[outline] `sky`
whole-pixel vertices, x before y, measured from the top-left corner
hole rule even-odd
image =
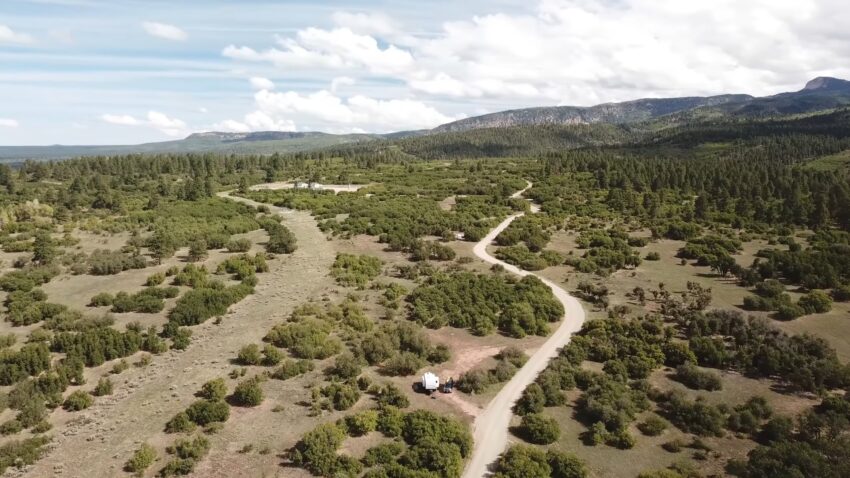
[[[429,128],[458,119],[506,109],[550,105],[589,105],[640,98],[742,93],[765,95],[798,90],[815,76],[850,77],[850,5],[844,0],[405,0],[293,1],[253,0],[0,0],[0,145],[97,144],[131,144],[178,139],[199,131],[267,131],[384,132]]]

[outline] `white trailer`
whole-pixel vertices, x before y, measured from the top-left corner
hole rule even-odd
[[[426,372],[421,379],[421,387],[426,393],[430,393],[439,390],[440,384],[439,377],[435,374],[431,372]]]

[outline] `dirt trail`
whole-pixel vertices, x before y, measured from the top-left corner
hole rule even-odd
[[[239,348],[248,343],[259,343],[269,329],[288,315],[294,307],[321,292],[328,284],[328,271],[335,256],[335,250],[308,213],[269,206],[270,210],[283,216],[285,225],[297,236],[298,248],[293,254],[270,261],[270,271],[261,275],[255,293],[232,307],[220,325],[214,325],[212,320],[192,328],[193,335],[190,347],[183,352],[171,351],[154,357],[150,365],[143,368],[133,367],[121,374],[112,376],[117,388],[113,395],[97,399],[92,407],[76,414],[74,420],[55,435],[49,453],[35,464],[14,474],[29,477],[63,476],[70,477],[122,476],[122,465],[141,443],[159,435],[168,420],[195,400],[194,394],[205,381],[225,376],[233,368],[228,359],[235,357]],[[254,205],[260,204],[241,198],[229,198]],[[220,193],[220,197],[229,197],[228,193]]]
[[[464,471],[463,478],[480,478],[488,475],[490,465],[495,462],[508,444],[508,430],[512,416],[512,406],[526,388],[548,364],[549,360],[557,355],[559,349],[569,342],[571,335],[579,330],[585,319],[585,313],[580,303],[557,284],[537,275],[501,261],[490,255],[486,249],[501,232],[525,213],[519,213],[509,217],[493,229],[490,233],[474,246],[473,251],[476,256],[491,264],[499,264],[508,271],[520,276],[535,275],[551,288],[555,297],[564,305],[565,313],[560,326],[529,359],[477,417],[473,425],[474,447],[471,458]],[[533,185],[529,182],[527,187],[511,196],[517,198]]]

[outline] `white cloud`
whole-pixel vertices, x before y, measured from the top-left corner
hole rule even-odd
[[[259,90],[271,90],[275,88],[275,84],[270,79],[262,77],[250,77],[250,83],[253,88]]]
[[[454,119],[419,101],[407,99],[381,100],[359,95],[348,98],[342,98],[326,90],[321,90],[316,92],[306,94],[290,91],[283,93],[275,93],[267,91],[261,91],[255,94],[255,100],[260,111],[271,117],[292,116],[313,123],[317,122],[336,130],[353,131],[354,129],[381,132],[409,129],[430,128]]]
[[[139,120],[129,115],[124,115],[102,114],[101,119],[106,122],[111,124],[132,126],[142,124]]]
[[[150,35],[155,37],[172,41],[183,41],[188,38],[188,34],[183,30],[178,27],[173,25],[155,22],[143,22],[142,25],[143,29]]]
[[[16,128],[19,126],[19,122],[17,120],[8,118],[0,118],[0,127],[12,128]]]
[[[161,112],[153,111],[149,111],[147,117],[149,125],[170,136],[183,136],[187,134],[187,130],[186,123],[181,120],[175,118],[171,118]]]
[[[353,78],[345,76],[337,77],[332,79],[330,86],[331,92],[336,93],[339,88],[343,86],[352,86],[356,84],[356,80]]]
[[[0,24],[0,43],[4,43],[25,44],[33,43],[34,40],[32,36],[28,34],[20,33],[16,32],[9,27],[5,25]]]
[[[242,61],[270,62],[280,67],[293,68],[314,68],[335,70],[364,68],[370,72],[377,74],[399,74],[413,65],[413,57],[409,52],[392,45],[382,49],[374,37],[355,33],[350,28],[336,28],[332,30],[326,30],[315,28],[308,28],[298,32],[295,38],[278,38],[278,46],[262,51],[257,51],[248,47],[227,46],[223,51],[224,56]]]
[[[199,112],[204,114],[208,113],[208,109],[205,107],[200,107],[198,110]]]
[[[186,123],[179,119],[169,117],[165,114],[157,111],[149,111],[146,116],[146,120],[140,120],[133,116],[124,114],[125,115],[105,114],[101,115],[101,120],[111,124],[126,126],[144,126],[154,128],[167,135],[173,137],[184,136],[189,133]]]
[[[332,14],[332,29],[306,28],[277,41],[277,45],[261,50],[230,45],[223,54],[239,60],[273,63],[288,72],[298,68],[316,76],[328,70],[328,80],[343,70],[347,76],[377,76],[401,85],[401,95],[468,98],[467,110],[475,109],[478,98],[488,98],[488,105],[592,104],[651,96],[668,96],[740,92],[766,94],[797,89],[806,80],[819,75],[850,76],[850,31],[846,27],[846,0],[689,0],[628,0],[606,1],[576,0],[540,0],[527,10],[488,14],[442,24],[437,32],[411,38],[393,19],[382,13],[338,12]]]

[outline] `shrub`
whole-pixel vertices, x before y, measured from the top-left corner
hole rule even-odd
[[[321,394],[330,399],[335,410],[346,410],[352,407],[359,399],[361,394],[358,387],[352,384],[331,383],[331,384],[321,389]]]
[[[178,325],[198,325],[211,317],[225,314],[229,306],[241,300],[253,292],[253,287],[243,284],[220,289],[202,288],[191,290],[184,294],[177,302],[175,306],[169,313],[169,321],[173,322]]]
[[[165,273],[161,272],[150,275],[146,278],[145,286],[149,286],[149,287],[161,285],[165,280]]]
[[[232,253],[237,252],[245,252],[249,251],[252,245],[251,241],[246,238],[241,238],[237,239],[233,239],[229,241],[224,245],[227,251]]]
[[[532,447],[521,445],[513,445],[501,456],[496,464],[496,472],[493,478],[550,478],[552,476],[552,469],[548,462],[545,452]]]
[[[775,319],[782,321],[788,321],[796,319],[806,314],[806,312],[803,308],[796,304],[788,304],[784,305],[780,305],[777,309],[775,315]]]
[[[586,467],[582,461],[574,455],[550,449],[546,453],[548,463],[551,468],[551,478],[586,478],[588,473]]]
[[[21,467],[35,463],[42,455],[44,451],[44,447],[51,439],[46,436],[37,436],[32,438],[7,442],[0,446],[0,473],[4,473],[9,466],[16,466]]]
[[[832,299],[824,291],[815,290],[803,296],[799,299],[798,304],[807,314],[824,313],[829,312],[832,307]]]
[[[560,436],[560,429],[556,420],[552,418],[546,417],[540,414],[529,414],[522,417],[520,428],[522,434],[525,439],[532,443],[544,445],[557,441]]]
[[[384,363],[381,369],[383,373],[394,376],[407,376],[412,375],[426,365],[425,360],[421,358],[417,355],[411,352],[402,352],[396,354]]]
[[[79,411],[90,407],[93,403],[93,399],[91,395],[85,391],[77,390],[68,396],[63,403],[63,409],[70,411]]]
[[[667,422],[655,415],[651,415],[642,422],[637,425],[638,429],[644,434],[648,436],[659,436],[667,427]]]
[[[156,450],[145,442],[140,448],[136,450],[130,459],[125,463],[124,470],[131,473],[134,473],[138,476],[142,476],[145,470],[156,460],[157,456]]]
[[[322,476],[335,476],[339,463],[336,451],[345,439],[345,433],[335,424],[326,423],[318,426],[303,437],[295,446],[289,457],[293,463],[304,468],[315,475]]]
[[[272,372],[271,377],[280,380],[286,380],[313,370],[314,368],[312,361],[306,360],[293,360],[289,359],[284,361],[281,365]]]
[[[544,392],[540,385],[536,383],[531,383],[524,391],[514,406],[514,412],[518,415],[522,416],[542,412],[546,402],[546,397]]]
[[[262,364],[266,366],[274,366],[279,364],[283,358],[283,354],[281,353],[279,349],[270,344],[266,344],[263,349],[262,352],[263,355]]]
[[[378,412],[374,410],[367,410],[356,414],[345,417],[344,422],[345,428],[350,436],[361,436],[376,430],[378,421]]]
[[[104,292],[93,296],[90,300],[89,306],[93,307],[110,306],[113,304],[114,299],[113,295],[109,293]]]
[[[6,436],[16,434],[22,431],[23,427],[20,421],[14,419],[4,422],[0,427],[0,435]]]
[[[702,436],[723,436],[723,427],[726,420],[724,415],[717,407],[710,405],[699,399],[691,401],[679,393],[671,393],[664,405],[669,415],[670,420],[679,428],[684,431]]]
[[[261,363],[262,359],[261,353],[258,345],[254,344],[250,344],[241,348],[238,354],[238,362],[244,365],[257,365]]]
[[[407,397],[398,387],[391,383],[389,383],[382,387],[376,388],[373,393],[377,402],[381,407],[392,406],[399,408],[407,408],[410,403]]]
[[[383,264],[381,260],[375,257],[366,255],[354,255],[342,253],[337,255],[331,269],[331,275],[340,285],[362,287],[379,275]]]
[[[224,400],[227,394],[227,387],[224,379],[220,378],[206,382],[198,393],[198,396],[207,400],[214,401]]]
[[[394,442],[390,442],[377,445],[368,449],[361,460],[364,465],[368,467],[372,467],[378,465],[388,465],[396,462],[399,455],[404,451],[404,446],[400,443]]]
[[[233,395],[233,400],[236,405],[247,407],[253,407],[262,403],[264,396],[259,379],[255,377],[241,382],[235,388]]]
[[[185,412],[188,418],[197,425],[204,426],[214,422],[225,422],[229,417],[229,405],[222,400],[199,400],[190,405]]]
[[[186,411],[177,413],[169,422],[166,423],[165,430],[166,433],[177,433],[190,432],[194,430],[196,426],[194,422],[191,421]]]
[[[685,363],[677,367],[675,378],[688,387],[693,389],[700,390],[716,391],[722,389],[722,383],[719,375],[710,371],[705,371],[690,363]]]
[[[653,252],[649,252],[645,257],[646,260],[651,261],[659,261],[661,257],[659,253],[654,251]]]
[[[98,382],[93,392],[93,396],[100,396],[111,395],[113,392],[113,384],[111,380],[107,377],[101,377]]]

